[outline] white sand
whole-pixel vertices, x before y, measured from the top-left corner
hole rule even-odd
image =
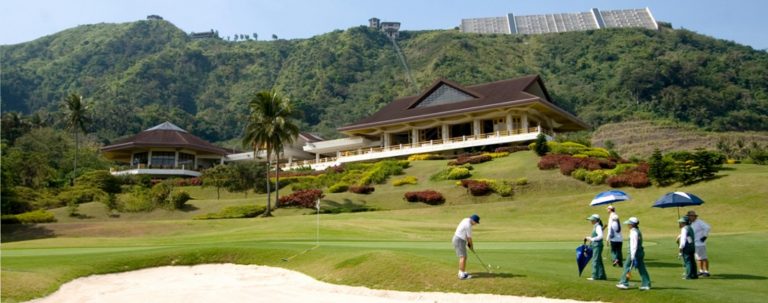
[[[366,303],[389,302],[522,302],[529,303],[580,302],[572,300],[493,295],[489,294],[470,294],[427,292],[411,292],[380,290],[358,287],[336,285],[318,281],[304,274],[280,268],[250,265],[218,264],[208,264],[193,266],[170,266],[146,269],[129,272],[85,277],[64,284],[58,291],[47,297],[31,301],[36,303],[47,302],[65,303],[108,302],[112,303],[125,302],[181,302],[185,303],[200,302],[302,302],[321,302],[338,303],[345,302]]]

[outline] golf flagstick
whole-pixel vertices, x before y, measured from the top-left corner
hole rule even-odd
[[[287,258],[282,258],[281,260],[285,262],[286,262],[300,255],[302,255],[306,253],[319,247],[320,245],[320,228],[319,230],[320,224],[320,216],[319,218],[320,210],[320,202],[319,198],[316,202],[316,223],[317,221],[316,230],[316,245],[297,254]]]

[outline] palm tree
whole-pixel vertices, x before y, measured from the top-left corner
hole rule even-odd
[[[271,162],[273,153],[278,154],[282,151],[284,144],[292,142],[299,132],[298,126],[292,122],[293,109],[288,99],[282,97],[274,91],[263,91],[256,94],[256,96],[250,101],[249,106],[251,111],[248,122],[244,131],[242,144],[245,148],[249,146],[254,150],[254,158],[260,150],[265,150],[267,157],[267,171],[266,175],[267,201],[267,208],[264,215],[271,216],[271,195],[269,175]],[[279,175],[279,169],[275,172]]]
[[[72,93],[64,99],[64,103],[63,103],[65,118],[67,127],[74,132],[76,153],[75,154],[73,176],[70,182],[74,186],[74,180],[77,176],[77,166],[79,150],[79,134],[82,130],[85,134],[86,130],[86,126],[92,121],[88,115],[89,108],[83,100],[82,96]]]

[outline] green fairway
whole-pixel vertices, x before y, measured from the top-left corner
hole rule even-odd
[[[315,246],[316,218],[310,210],[280,209],[273,218],[263,218],[201,221],[189,219],[196,213],[214,211],[221,206],[265,201],[263,195],[246,199],[239,195],[228,194],[219,204],[212,189],[198,190],[190,203],[198,210],[123,215],[115,220],[100,216],[95,204],[90,219],[63,218],[63,210],[56,210],[59,223],[3,227],[2,260],[2,301],[7,302],[26,300],[53,292],[63,283],[85,275],[125,271],[155,266],[227,262],[276,266],[296,270],[327,282],[398,290],[485,293],[622,302],[762,302],[768,295],[768,263],[761,260],[768,252],[768,167],[753,165],[734,165],[721,172],[718,179],[680,188],[625,189],[634,199],[615,205],[621,217],[638,216],[645,239],[646,261],[652,280],[652,291],[618,291],[615,286],[621,272],[619,268],[607,267],[608,282],[587,282],[590,268],[579,278],[575,262],[575,249],[590,230],[590,225],[584,218],[593,213],[605,215],[604,207],[588,207],[589,200],[606,186],[591,186],[562,175],[557,171],[538,171],[533,153],[524,152],[475,166],[474,174],[481,177],[502,179],[528,178],[530,184],[510,197],[470,197],[452,181],[429,182],[429,175],[445,165],[445,161],[416,161],[404,173],[419,177],[419,184],[400,187],[377,185],[374,194],[364,196],[347,193],[326,195],[325,201],[350,201],[376,207],[379,211],[320,216],[320,247],[286,261],[281,261]],[[650,208],[651,203],[663,193],[677,190],[694,192],[707,202],[696,211],[714,228],[708,244],[713,277],[691,281],[681,280],[682,270],[674,240],[678,230],[676,220],[677,210]],[[494,268],[492,273],[485,273],[474,257],[470,255],[468,269],[477,278],[466,281],[456,279],[456,257],[449,242],[457,223],[471,213],[478,213],[483,221],[473,229],[477,253]],[[416,189],[435,189],[447,195],[447,203],[441,207],[402,201],[402,193]],[[633,283],[637,287],[639,276],[635,271]]]

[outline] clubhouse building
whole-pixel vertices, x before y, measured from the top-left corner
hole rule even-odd
[[[395,100],[372,115],[357,122],[337,129],[348,137],[341,139],[311,142],[303,146],[303,150],[315,155],[315,159],[295,162],[291,166],[310,166],[314,169],[321,169],[347,162],[363,161],[425,153],[457,153],[462,149],[483,146],[531,142],[542,132],[550,139],[557,133],[589,129],[588,125],[570,113],[555,105],[547,91],[542,79],[536,75],[468,86],[442,79],[436,81],[420,95],[406,97]]]
[[[524,144],[535,140],[539,134],[545,134],[550,141],[557,133],[589,129],[583,121],[554,104],[540,76],[532,75],[523,77],[469,86],[443,79],[437,80],[421,94],[397,99],[367,118],[338,129],[347,138],[326,140],[308,133],[302,133],[283,152],[280,165],[284,169],[307,167],[319,170],[349,162],[356,162],[426,153],[433,153],[449,155],[461,153],[464,149],[486,146]],[[111,172],[116,175],[133,174],[146,174],[158,177],[199,177],[202,170],[224,162],[253,160],[265,161],[265,153],[230,151],[207,142],[168,121],[102,148],[107,158],[124,164]]]

